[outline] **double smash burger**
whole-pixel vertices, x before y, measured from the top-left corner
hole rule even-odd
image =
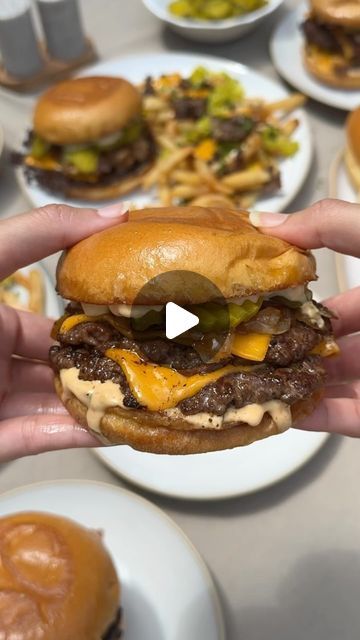
[[[142,114],[142,99],[138,90],[125,79],[104,76],[71,79],[56,85],[45,92],[36,105],[33,121],[33,128],[25,144],[27,153],[15,156],[15,161],[25,167],[28,180],[34,181],[48,191],[76,199],[97,200],[114,198],[131,190],[138,186],[144,173],[149,169],[155,157],[155,142]]]
[[[316,278],[314,259],[310,253],[263,234],[251,225],[246,212],[195,207],[147,209],[130,213],[129,221],[89,237],[63,254],[57,269],[57,289],[62,296],[71,301],[64,316],[54,325],[53,338],[59,342],[49,350],[57,392],[72,416],[106,442],[127,444],[139,450],[167,454],[190,454],[238,447],[283,431],[311,412],[320,398],[325,378],[323,357],[338,352],[332,334],[329,310],[312,300],[307,284]],[[196,314],[200,323],[174,339],[167,339],[165,305],[171,301]],[[190,271],[211,281],[223,297],[223,301],[210,297],[197,278],[163,277],[168,273],[182,274]]]
[[[88,529],[67,518],[43,512],[22,512],[0,518],[0,638],[7,640],[118,640],[121,636],[121,612],[119,606],[121,589],[113,562],[103,543],[102,535],[97,531]]]
[[[304,62],[308,70],[317,78],[329,85],[350,89],[355,88],[360,88],[360,4],[359,0],[310,0],[310,13],[302,26],[305,38]]]

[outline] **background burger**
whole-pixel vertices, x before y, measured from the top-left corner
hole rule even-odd
[[[263,235],[249,223],[247,213],[222,209],[188,208],[147,209],[131,213],[128,222],[85,239],[64,254],[58,265],[57,288],[63,297],[72,300],[65,314],[54,326],[53,336],[60,344],[51,348],[50,355],[58,394],[70,413],[83,425],[87,426],[106,442],[128,444],[137,449],[156,453],[179,454],[197,453],[236,447],[281,432],[312,411],[320,396],[325,376],[322,357],[336,352],[328,310],[312,301],[306,283],[316,278],[314,257],[278,239]],[[197,314],[200,320],[196,327],[172,340],[166,338],[164,306],[169,300]],[[190,271],[209,279],[226,300],[226,318],[223,304],[209,297],[196,278],[185,281],[181,278],[156,279],[161,273]],[[215,343],[220,346],[215,351],[205,348]]]
[[[142,117],[142,102],[140,94],[134,86],[124,79],[112,77],[87,77],[65,81],[48,90],[39,100],[35,108],[32,131],[26,144],[28,153],[20,159],[26,168],[28,179],[35,179],[44,188],[52,192],[79,199],[94,200],[113,198],[134,189],[140,183],[142,174],[150,167],[155,155],[155,143],[148,127]]]
[[[95,640],[118,640],[121,634],[120,613],[120,586],[113,563],[103,544],[100,533],[87,529],[72,521],[62,517],[39,512],[13,514],[0,519],[1,562],[0,567],[0,638],[24,639],[81,640],[87,638]]]
[[[346,166],[351,179],[357,191],[360,192],[360,107],[349,114],[346,124],[346,143],[344,155]]]
[[[304,55],[305,65],[312,74],[325,83],[338,87],[351,88],[360,88],[360,2],[356,0],[310,0],[310,14],[302,26],[306,41]]]

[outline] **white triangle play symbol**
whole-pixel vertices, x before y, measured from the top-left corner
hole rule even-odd
[[[186,310],[173,302],[166,303],[166,336],[168,339],[172,339],[187,331],[199,323],[199,318],[194,314]]]

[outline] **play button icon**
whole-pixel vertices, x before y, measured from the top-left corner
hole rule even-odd
[[[199,318],[194,314],[190,312],[178,305],[172,302],[166,303],[166,335],[167,339],[173,339],[189,330],[199,324]]]
[[[180,356],[181,363],[188,353],[189,362],[197,361],[196,350],[204,363],[214,361],[227,339],[230,327],[230,317],[228,304],[218,287],[203,275],[188,270],[174,270],[160,273],[144,283],[133,301],[134,310],[130,313],[130,326],[133,339],[136,341],[137,349],[141,351],[145,360],[153,359],[148,353],[157,353],[160,363],[167,365]],[[138,311],[139,306],[147,307],[145,315],[140,317]]]

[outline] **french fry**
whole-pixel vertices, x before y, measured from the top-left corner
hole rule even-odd
[[[164,148],[168,150],[173,151],[177,148],[175,144],[171,139],[170,137],[164,134],[158,134],[157,139],[158,143]]]
[[[199,159],[195,159],[194,165],[197,172],[205,182],[209,186],[211,191],[220,192],[220,193],[229,194],[231,193],[231,189],[230,189],[220,181],[216,177],[208,165],[203,161]]]
[[[212,207],[216,207],[233,208],[234,204],[233,200],[223,195],[215,193],[207,193],[198,197],[197,197],[190,201],[190,205],[197,206]]]
[[[260,167],[254,167],[230,174],[221,179],[223,184],[231,188],[234,192],[252,190],[260,187],[268,182],[270,178],[269,172],[266,171]]]
[[[14,273],[12,277],[13,277],[14,283],[27,289],[30,289],[30,280],[28,276],[26,276],[19,271],[18,271]]]
[[[159,196],[160,202],[162,206],[170,206],[172,202],[172,193],[170,188],[168,184],[164,184],[160,186],[159,191]]]
[[[174,181],[184,184],[191,185],[198,185],[202,183],[201,176],[197,173],[193,171],[181,169],[175,169],[170,176]]]
[[[262,145],[261,136],[256,132],[249,135],[245,140],[243,144],[242,152],[242,156],[245,162],[250,161],[257,153],[260,149]]]
[[[142,183],[145,188],[148,188],[154,185],[159,179],[162,175],[166,175],[171,171],[181,162],[190,155],[192,151],[192,147],[185,147],[177,150],[173,152],[169,155],[164,158],[159,160],[152,170],[144,177]]]
[[[198,187],[184,184],[180,184],[173,187],[172,192],[172,197],[178,199],[176,198],[187,200],[192,199],[203,194],[205,192],[206,194],[207,189],[206,185],[200,186]]]
[[[281,129],[285,136],[286,134],[289,138],[298,126],[299,124],[299,120],[295,118],[294,119],[286,121],[286,122],[282,124]]]
[[[145,111],[154,112],[158,112],[162,111],[167,108],[167,102],[162,99],[156,96],[145,96],[144,99],[143,103]]]
[[[303,106],[306,101],[306,98],[303,94],[295,93],[286,98],[271,103],[267,103],[264,105],[267,112],[281,111],[287,113],[292,111],[301,106]]]
[[[43,280],[39,271],[34,269],[30,271],[29,275],[30,287],[29,306],[29,310],[38,313],[42,313],[44,309],[44,285]]]

